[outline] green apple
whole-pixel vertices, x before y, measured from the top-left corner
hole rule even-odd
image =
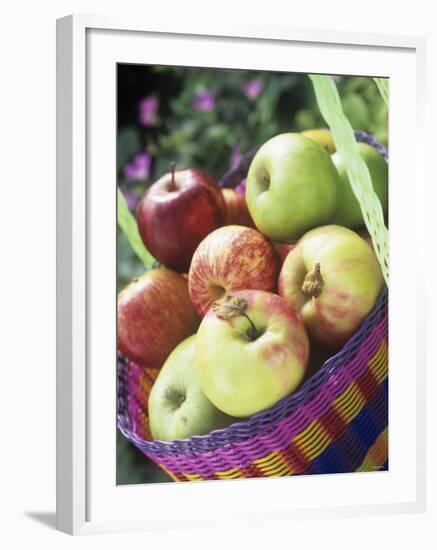
[[[199,383],[194,361],[195,343],[196,335],[192,335],[180,343],[171,353],[162,367],[149,395],[148,407],[150,427],[153,438],[165,441],[188,438],[194,435],[202,435],[216,429],[226,427],[236,420],[218,410],[205,395]]]
[[[364,222],[360,206],[354,194],[343,162],[338,152],[331,156],[340,177],[338,193],[337,208],[331,223],[333,223],[351,228],[362,226]],[[357,143],[360,154],[367,166],[372,180],[374,190],[380,200],[384,214],[386,217],[388,205],[388,166],[382,155],[371,146],[364,143]]]
[[[214,303],[202,321],[197,334],[195,360],[200,383],[207,397],[221,410],[234,417],[247,417],[272,406],[297,388],[303,379],[306,370],[309,352],[309,341],[306,330],[298,314],[279,296],[270,292],[257,290],[244,290],[225,297]]]
[[[248,172],[246,187],[246,198],[250,214],[257,228],[270,239],[281,242],[295,242],[307,229],[330,222],[335,212],[339,177],[328,152],[312,139],[297,133],[288,133],[273,137],[260,148],[253,159]]]
[[[310,129],[302,132],[302,134],[311,139],[315,141],[331,154],[335,153],[336,149],[332,136],[331,132],[327,129]]]

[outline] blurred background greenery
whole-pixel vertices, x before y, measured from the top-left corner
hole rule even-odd
[[[130,65],[121,63],[118,67],[117,89],[117,182],[126,199],[129,208],[134,212],[139,199],[148,186],[169,170],[170,163],[175,162],[178,168],[198,167],[217,180],[231,167],[237,163],[241,155],[279,133],[326,126],[319,112],[310,80],[306,74],[281,73],[202,68]],[[345,112],[354,129],[369,132],[387,146],[387,107],[371,77],[334,76]],[[118,432],[117,437],[117,484],[170,481],[169,477],[143,455]],[[117,285],[120,290],[130,279],[144,272],[144,267],[132,251],[123,233],[117,230]]]

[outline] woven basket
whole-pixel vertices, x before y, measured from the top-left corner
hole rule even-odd
[[[388,290],[384,288],[376,305],[356,334],[338,353],[326,361],[317,372],[305,381],[299,389],[270,408],[249,418],[208,434],[170,442],[152,440],[149,429],[147,411],[147,398],[158,372],[145,370],[119,356],[118,365],[118,427],[128,440],[156,463],[176,481],[265,477],[307,474],[384,470],[388,467]],[[244,177],[255,151],[244,157],[238,169],[225,175],[220,182],[221,186],[233,187]],[[357,131],[356,139],[371,144],[387,159],[386,151],[373,137]]]

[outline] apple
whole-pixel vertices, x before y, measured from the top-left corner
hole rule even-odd
[[[313,342],[319,345],[335,348],[341,347],[353,336],[375,304],[384,284],[383,276],[375,252],[363,238],[349,228],[333,225],[329,225],[314,229],[305,234],[285,259],[278,280],[278,290],[280,295],[293,307],[298,311],[307,328]]]
[[[220,410],[235,417],[247,417],[270,407],[296,389],[304,378],[309,354],[309,339],[305,328],[297,312],[280,297],[270,292],[255,290],[246,290],[227,296],[216,302],[203,319],[197,332],[195,359],[200,383],[206,395]]]
[[[254,229],[235,225],[229,225],[218,229],[209,234],[199,245],[193,256],[189,272],[189,293],[193,304],[200,315],[204,316],[213,302],[225,294],[245,289],[273,290],[276,286],[277,275],[279,271],[278,259],[271,243],[261,233]]]
[[[250,216],[247,206],[244,194],[239,193],[233,189],[225,188],[222,191],[227,213],[226,224],[231,225],[241,225],[249,227],[254,227],[254,223]]]
[[[140,277],[135,279],[119,293],[117,307],[117,323],[118,349],[131,360],[146,368],[160,368],[169,354],[177,344],[190,335],[196,332],[200,320],[189,298],[187,281],[179,274],[166,268],[158,268],[147,272]]]
[[[371,235],[369,233],[366,228],[364,228],[360,230],[355,231],[372,247],[373,250],[373,243]]]
[[[256,226],[261,232],[272,240],[291,243],[298,239],[306,230],[319,225],[329,223],[335,212],[339,177],[328,152],[312,139],[296,133],[286,133],[272,138],[259,149],[251,163],[247,177],[246,190],[246,197],[249,211]]]
[[[331,157],[337,169],[339,176],[339,184],[337,204],[337,208],[333,218],[332,223],[352,228],[363,226],[364,222],[360,206],[355,196],[350,183],[345,166],[338,152]],[[385,217],[387,215],[388,201],[388,166],[382,155],[373,147],[365,143],[357,143],[357,147],[361,156],[366,164],[370,174],[374,190],[380,200]]]
[[[236,420],[216,408],[206,396],[201,387],[198,378],[195,365],[195,343],[196,335],[192,335],[180,343],[170,354],[159,373],[149,395],[148,406],[149,420],[152,437],[159,440],[168,441],[188,438],[195,435],[202,435],[214,430],[228,426]]]
[[[281,243],[273,241],[272,241],[274,249],[275,249],[279,256],[281,262],[281,266],[289,252],[293,249],[296,244],[297,243]]]
[[[213,230],[223,225],[226,220],[226,208],[221,190],[207,174],[197,169],[176,170],[173,163],[171,172],[166,174],[151,186],[143,196],[138,206],[136,215],[140,235],[146,247],[158,261],[168,267],[180,272],[187,272],[192,256],[196,248],[203,238]]]
[[[330,154],[336,153],[336,148],[333,140],[331,132],[327,129],[309,129],[302,132],[301,133],[305,136],[312,139],[325,149]]]

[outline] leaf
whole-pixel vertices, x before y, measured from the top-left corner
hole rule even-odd
[[[143,263],[146,269],[151,269],[156,262],[155,258],[151,255],[145,247],[139,234],[137,224],[135,219],[132,215],[127,206],[125,198],[119,188],[117,188],[117,217],[119,226],[126,236],[132,249]]]
[[[213,310],[220,319],[226,320],[236,316],[242,316],[246,314],[247,309],[248,305],[247,301],[243,298],[238,296],[227,295],[219,300],[213,302],[212,307]]]
[[[375,78],[372,80],[374,80],[386,104],[388,105],[389,89],[389,80],[386,78]]]
[[[365,223],[374,244],[374,249],[379,261],[386,282],[388,285],[388,232],[384,222],[382,206],[374,190],[368,168],[359,153],[353,129],[343,110],[337,87],[331,77],[320,75],[310,75],[314,88],[319,109],[331,131],[336,148],[344,163],[353,192],[360,205]]]

